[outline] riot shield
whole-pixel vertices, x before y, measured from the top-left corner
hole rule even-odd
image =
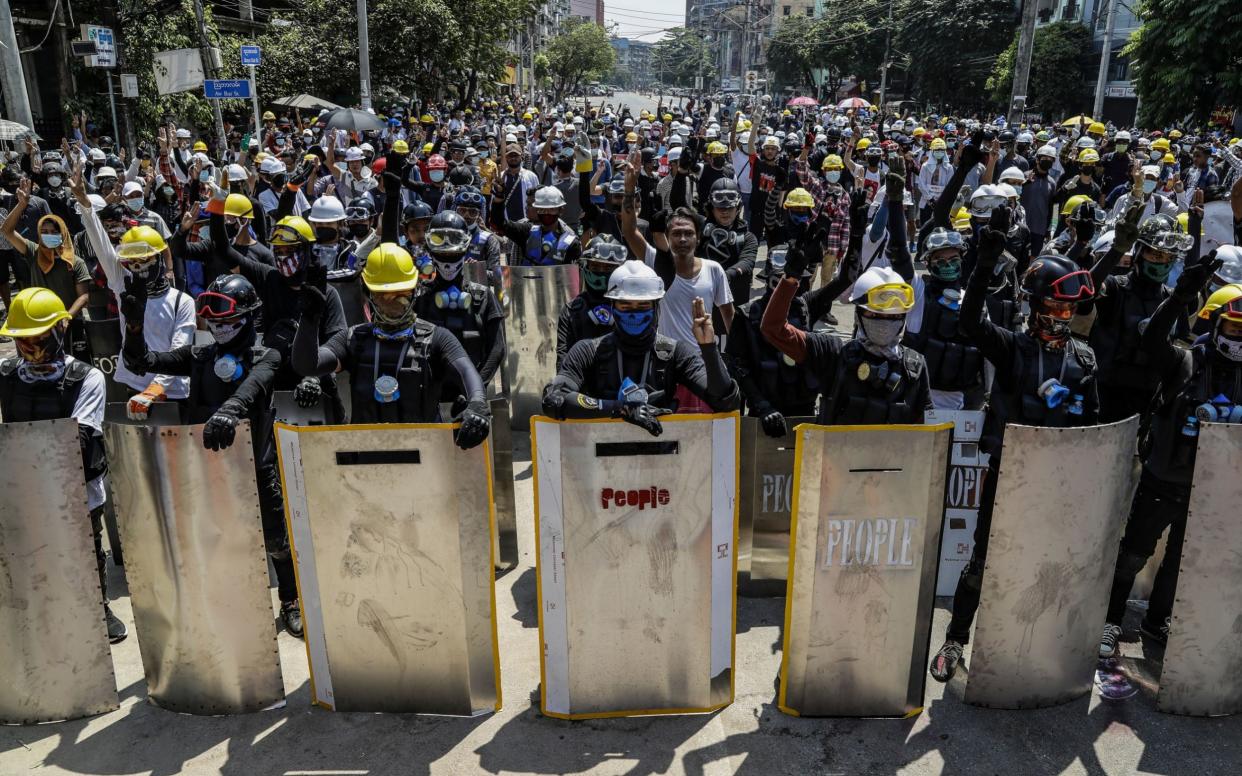
[[[944,518],[941,536],[940,559],[936,591],[937,596],[950,597],[954,595],[962,571],[972,554],[984,479],[987,475],[989,455],[981,452],[979,446],[985,414],[982,410],[931,410],[925,414],[927,424],[950,423],[954,425],[951,456],[945,492]]]
[[[122,538],[126,552],[126,571],[150,700],[164,708],[184,713],[213,715],[250,712],[270,707],[284,698],[248,422],[238,426],[234,444],[225,451],[208,451],[202,445],[202,426],[154,426],[105,423],[105,436]]]
[[[1074,428],[1045,428],[1009,425],[1005,433],[965,701],[974,705],[996,708],[1040,708],[1066,702],[1090,692],[1123,523],[1130,502],[1133,455],[1138,419],[1133,417],[1113,424]]]
[[[922,707],[932,615],[951,425],[802,426],[798,428],[790,560],[779,705],[782,711],[796,715],[866,716],[908,716]]]
[[[330,710],[471,715],[501,708],[500,678],[495,616],[490,468],[487,444],[464,452],[453,443],[453,424],[418,424],[300,427],[278,424],[276,430],[290,536],[297,566],[314,702]]]
[[[119,706],[91,535],[77,423],[71,419],[34,422],[8,422],[0,424],[0,488],[0,685],[0,724],[30,724],[78,718],[107,712]]]
[[[1159,710],[1175,714],[1209,716],[1242,712],[1242,638],[1242,563],[1242,529],[1238,524],[1237,477],[1242,468],[1242,426],[1216,423],[1202,423],[1198,437],[1194,476],[1169,639],[1164,656],[1157,706]]]
[[[91,364],[102,372],[105,378],[107,400],[111,402],[127,401],[130,396],[136,392],[130,387],[115,380],[116,368],[121,359],[120,352],[123,342],[119,318],[109,318],[98,320],[93,319],[84,321],[85,331],[91,354]]]
[[[502,267],[507,318],[506,323],[507,354],[505,372],[510,401],[511,423],[514,430],[527,430],[531,416],[541,413],[543,388],[555,377],[557,325],[562,308],[580,292],[579,268],[573,264],[540,267]]]
[[[350,276],[338,278],[330,278],[331,285],[337,292],[340,298],[347,327],[366,322],[365,309],[365,298],[362,284],[359,276],[355,274]]]
[[[795,435],[793,429],[799,424],[812,422],[812,418],[786,417],[789,433],[778,439],[764,434],[759,418],[741,417],[741,439],[739,473],[740,494],[738,557],[739,585],[745,594],[784,595],[788,564],[791,508],[793,489]]]
[[[492,422],[489,442],[492,458],[493,484],[493,498],[496,526],[493,551],[495,558],[495,567],[499,570],[513,568],[519,560],[513,461],[512,431],[510,424],[508,399],[502,397],[489,399],[492,416]]]
[[[532,420],[532,458],[534,466],[541,671],[541,710],[547,716],[572,719],[613,716],[705,712],[728,706],[733,697],[733,646],[735,605],[738,415],[732,414],[666,416],[660,438],[619,420],[557,422],[540,416]]]
[[[308,426],[320,426],[325,425],[328,414],[328,401],[327,397],[321,397],[316,405],[308,408],[300,406],[295,400],[293,391],[274,391],[272,398],[272,416],[275,421],[291,425]]]

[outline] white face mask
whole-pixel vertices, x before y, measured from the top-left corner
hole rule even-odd
[[[1149,179],[1144,179],[1142,186],[1143,193],[1149,194],[1155,190],[1158,181]]]
[[[938,161],[943,160],[946,154],[944,150],[936,150],[932,152],[934,158]]]
[[[1163,158],[1163,154],[1159,150],[1154,150],[1149,152],[1149,158],[1154,161],[1159,161]]]
[[[53,188],[56,188],[60,186],[62,182],[61,176],[57,175],[50,175],[47,179],[48,185]]]
[[[138,212],[142,210],[144,206],[144,199],[140,197],[138,198],[134,198],[126,199],[125,202],[126,206],[133,212]]]
[[[462,271],[464,264],[464,257],[452,262],[443,262],[433,258],[433,263],[436,269],[438,276],[450,282],[456,279]]]
[[[207,321],[207,326],[215,341],[219,343],[224,344],[229,342],[236,338],[246,325],[246,320],[243,318],[233,322],[221,322]]]
[[[1221,355],[1230,360],[1236,362],[1242,362],[1242,340],[1231,338],[1219,333],[1216,333],[1214,343],[1217,350]]]
[[[841,175],[841,171],[837,170],[831,170],[826,172],[825,177],[828,182],[833,183],[838,183],[840,179]]]

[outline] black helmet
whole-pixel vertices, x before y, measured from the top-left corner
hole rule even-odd
[[[345,210],[347,220],[354,221],[371,220],[376,214],[376,210],[374,202],[370,194],[366,193],[351,200]]]
[[[641,151],[642,162],[645,164],[653,162],[656,160],[656,150],[650,147],[643,147]]]
[[[434,215],[428,227],[424,245],[430,254],[439,258],[462,256],[470,246],[470,236],[467,224],[460,214],[452,210],[446,210]]]
[[[466,165],[462,164],[455,167],[450,171],[448,178],[450,184],[455,187],[466,186],[472,184],[474,180],[473,172]]]
[[[840,128],[834,125],[828,128],[825,133],[827,139],[835,140],[839,140],[843,137]]]
[[[786,154],[793,156],[800,154],[802,147],[802,142],[800,138],[796,136],[788,136],[783,143],[783,149]]]
[[[428,220],[432,218],[434,213],[430,206],[420,199],[415,201],[408,205],[403,209],[402,218],[403,223],[420,220]]]
[[[1095,203],[1090,201],[1083,202],[1076,206],[1070,214],[1069,220],[1074,222],[1083,223],[1091,222],[1098,226],[1102,226],[1105,221],[1105,211]]]
[[[1006,129],[999,134],[999,142],[1004,143],[1014,142],[1016,137],[1014,132],[1010,130]]]
[[[1034,306],[1036,302],[1047,300],[1066,302],[1076,302],[1088,300],[1094,296],[1095,290],[1089,273],[1081,268],[1071,259],[1065,256],[1050,254],[1040,256],[1033,261],[1021,279],[1021,289]]]
[[[1146,217],[1140,224],[1138,232],[1137,243],[1155,250],[1171,252],[1177,252],[1187,250],[1193,243],[1193,238],[1182,234],[1178,224],[1174,219],[1167,215],[1160,213]]]
[[[625,183],[623,175],[615,175],[608,181],[606,194],[610,196],[614,196],[623,195]]]
[[[261,301],[253,285],[242,274],[220,274],[198,298],[196,307],[199,315],[208,319],[217,319],[230,318],[259,309]]]
[[[741,202],[741,194],[738,185],[732,177],[722,177],[712,184],[709,195],[709,202],[713,207],[726,208],[731,208],[739,206]]]

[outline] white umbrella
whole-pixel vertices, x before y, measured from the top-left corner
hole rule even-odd
[[[0,142],[15,143],[28,138],[36,141],[41,139],[32,129],[14,121],[0,119]]]

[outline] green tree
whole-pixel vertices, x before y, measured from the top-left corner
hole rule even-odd
[[[1087,72],[1092,62],[1091,46],[1092,34],[1088,28],[1078,22],[1062,21],[1037,28],[1034,39],[1032,62],[1027,91],[1027,105],[1042,112],[1049,118],[1080,113],[1088,108],[1092,94]],[[1015,32],[1014,40],[998,59],[987,86],[995,103],[1001,106],[1007,105],[1011,96],[1018,37]]]
[[[778,83],[796,88],[813,85],[815,81],[815,70],[822,66],[821,49],[814,44],[819,29],[814,19],[801,15],[795,15],[782,18],[767,48],[767,63]]]
[[[615,54],[604,29],[592,21],[571,18],[562,28],[562,33],[551,40],[545,51],[549,63],[548,67],[555,99],[559,101],[565,94],[577,91],[581,84],[595,76],[601,77],[611,71],[615,61]]]
[[[903,0],[894,15],[900,26],[894,31],[894,46],[901,55],[913,96],[946,108],[961,109],[982,107],[991,101],[984,86],[997,58],[1010,42],[1018,22],[1017,8],[1011,0]]]
[[[877,0],[861,0],[852,3],[831,6],[819,20],[801,16],[783,17],[768,47],[768,62],[780,84],[796,87],[818,85],[823,96],[833,96],[845,79],[852,76],[861,81],[870,79],[878,69],[883,55],[884,27],[875,25],[873,21],[882,17],[882,10]]]
[[[716,76],[715,56],[713,51],[704,40],[700,32],[682,27],[669,30],[668,35],[654,44],[651,51],[651,69],[655,78],[667,84],[690,87],[694,85],[696,77],[701,75],[706,79],[712,79]]]
[[[1152,126],[1168,125],[1188,115],[1199,121],[1206,120],[1217,105],[1242,105],[1242,32],[1236,0],[1143,0],[1138,8],[1142,26],[1131,38],[1125,50],[1131,59],[1132,78],[1141,101],[1141,123]]]

